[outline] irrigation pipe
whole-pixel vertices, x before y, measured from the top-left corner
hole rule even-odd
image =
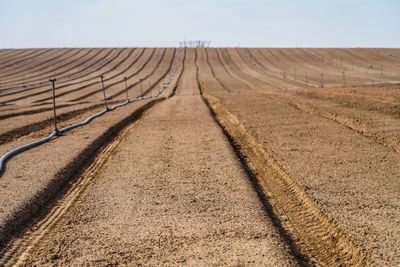
[[[19,147],[4,154],[0,159],[0,176],[2,175],[5,169],[5,165],[8,160],[14,156],[18,154],[47,142],[51,140],[53,137],[62,135],[64,133],[70,130],[87,124],[96,118],[110,111],[112,111],[118,108],[126,105],[130,103],[151,98],[151,97],[141,95],[141,96],[136,99],[130,100],[128,99],[124,102],[120,104],[114,106],[110,108],[107,105],[104,89],[103,78],[101,76],[106,108],[102,111],[91,116],[86,119],[85,121],[68,126],[58,130],[55,123],[55,128],[51,134],[46,137],[36,141]],[[168,82],[163,83],[161,88],[154,97],[158,97],[168,86],[171,81],[175,75],[177,70],[179,66],[176,66],[174,70],[168,80]],[[180,58],[180,52],[179,50],[178,59]],[[54,83],[55,79],[53,79],[53,87]]]
[[[363,83],[366,85],[372,85],[387,84],[400,84],[400,81],[377,81],[379,82],[375,81],[373,82]]]
[[[44,138],[26,145],[19,147],[7,153],[0,158],[0,174],[2,174],[4,169],[4,166],[8,159],[24,151],[42,144],[47,142],[53,138],[53,137],[58,135],[59,134],[58,131],[54,130],[53,131],[49,136],[48,136]]]

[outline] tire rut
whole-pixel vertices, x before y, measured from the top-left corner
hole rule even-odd
[[[256,177],[257,183],[271,207],[273,212],[289,235],[292,241],[309,264],[316,265],[336,266],[344,264],[354,266],[370,266],[370,262],[363,250],[351,237],[346,234],[332,218],[327,215],[305,191],[301,186],[297,184],[291,176],[247,131],[239,120],[232,114],[215,98],[207,94],[203,89],[203,96],[211,111],[223,129],[242,162],[245,164],[245,169],[250,172],[250,176]]]
[[[255,140],[240,121],[221,104],[218,99],[208,94],[203,82],[198,80],[204,100],[208,106],[216,121],[221,127],[237,154],[249,176],[254,178],[252,182],[267,208],[271,209],[270,216],[275,223],[284,239],[289,243],[293,253],[301,264],[304,260],[305,264],[335,266],[339,265],[370,266],[370,261],[364,251],[356,241],[341,229],[337,222],[327,215],[324,211],[291,176],[273,157],[264,147]]]

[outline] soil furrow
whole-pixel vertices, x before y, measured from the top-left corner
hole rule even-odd
[[[205,51],[206,57],[206,62],[208,66],[209,67],[213,78],[217,80],[220,85],[229,93],[231,93],[231,92],[221,81],[221,80],[216,77],[215,72],[213,67],[210,63],[209,60],[209,56],[207,50],[208,49],[203,50]]]
[[[106,58],[114,51],[111,48],[103,57],[96,59],[98,55],[102,53],[106,49],[98,49],[100,50],[88,59],[68,69],[63,71],[60,73],[56,73],[51,76],[57,76],[71,70],[75,70],[76,72],[76,68],[87,63],[88,62],[94,59],[97,60],[85,69],[90,69],[95,65],[97,65]],[[51,90],[48,89],[44,90],[19,97],[0,102],[2,103],[6,103],[13,102],[33,96],[39,95],[42,94],[47,93]],[[27,91],[31,91],[39,88],[39,89],[43,86],[38,86],[40,87],[31,88],[22,90],[17,93],[24,93]],[[85,73],[85,75],[95,72],[99,69],[102,68],[103,64],[101,66],[94,70],[93,70],[89,73]],[[48,81],[45,82],[48,83]]]
[[[26,256],[33,247],[50,231],[57,233],[57,225],[62,222],[65,222],[68,218],[67,212],[69,212],[86,197],[87,193],[107,166],[108,163],[124,143],[126,137],[132,132],[134,128],[146,115],[154,105],[165,99],[161,98],[150,102],[135,111],[129,116],[111,127],[103,135],[98,138],[74,160],[67,165],[64,169],[59,171],[52,184],[48,186],[48,192],[42,192],[34,197],[39,198],[41,203],[47,203],[39,209],[41,210],[34,217],[22,218],[18,220],[24,220],[25,228],[18,230],[24,234],[13,237],[3,249],[0,253],[0,265],[22,265]],[[11,232],[18,231],[11,224],[2,229],[1,237],[2,243],[9,238],[11,238]],[[36,206],[34,210],[39,210]],[[46,196],[47,200],[42,199]]]
[[[239,156],[246,164],[251,172],[257,179],[259,184],[271,205],[274,212],[278,217],[303,255],[305,255],[311,264],[333,266],[342,264],[356,266],[363,266],[370,265],[369,261],[360,247],[345,233],[340,229],[336,222],[324,213],[321,209],[293,179],[284,169],[246,130],[239,120],[224,107],[219,102],[216,98],[210,96],[203,90],[203,94],[206,100],[217,120],[229,136],[233,146],[240,152]]]
[[[72,89],[67,90],[66,88],[62,87],[58,87],[58,89],[63,89],[62,93],[57,94],[57,98],[72,94],[76,92],[79,92],[93,85],[98,84],[99,84],[99,81],[95,81],[88,84]],[[148,64],[153,58],[156,49],[153,49],[151,54],[150,56],[140,68],[135,72],[134,73],[127,76],[127,79],[129,79],[141,72]],[[36,103],[47,101],[51,99],[51,97],[45,97],[47,98],[43,98],[33,101]],[[120,78],[119,83],[121,83],[125,80]],[[97,93],[101,91],[101,89],[97,89],[95,92]],[[91,92],[89,96],[93,94],[93,92]],[[78,100],[70,100],[73,101],[80,101]],[[97,80],[99,79],[98,77]]]
[[[20,86],[28,84],[32,84],[38,80],[37,78],[45,74],[45,72],[40,72],[51,67],[56,66],[60,64],[65,64],[64,62],[70,59],[76,60],[79,59],[74,57],[78,55],[81,51],[83,55],[79,55],[79,58],[86,56],[88,53],[88,49],[80,48],[82,49],[65,49],[55,50],[55,53],[51,55],[53,57],[46,56],[42,61],[36,62],[29,64],[24,65],[22,69],[15,73],[11,75],[7,75],[7,80],[2,80],[2,86],[6,86],[11,89],[14,87]],[[24,76],[30,76],[27,78]],[[23,77],[23,79],[20,78]]]
[[[54,77],[53,73],[55,69],[66,69],[65,73],[73,70],[79,73],[75,68],[67,69],[68,65],[73,65],[74,67],[80,65],[85,65],[84,67],[90,67],[90,65],[86,66],[92,60],[96,60],[96,57],[106,50],[104,49],[83,49],[84,55],[82,58],[81,56],[74,60],[67,60],[59,62],[59,66],[55,66],[49,65],[45,66],[45,69],[51,69],[48,71],[41,73],[40,79],[36,79],[41,82],[34,83],[30,82],[27,85],[26,83],[22,86],[8,87],[3,89],[4,93],[0,96],[8,96],[17,94],[21,93],[25,93],[42,87],[42,86],[48,82],[48,77]],[[27,71],[27,74],[30,74],[30,71]],[[51,75],[46,76],[49,72]],[[62,73],[58,73],[59,75],[64,74]]]
[[[24,59],[16,62],[13,62],[10,64],[2,67],[3,70],[5,70],[5,72],[0,73],[6,75],[8,74],[6,73],[13,70],[10,70],[11,67],[12,69],[17,67],[24,63],[31,61],[38,57],[39,57],[44,54],[47,53],[53,49],[48,49],[44,50],[40,49],[39,50],[34,56],[24,57]]]
[[[9,50],[4,50],[0,58],[0,66],[2,68],[1,64],[8,64],[8,62],[14,61],[20,59],[18,58],[23,58],[35,53],[36,52],[40,50],[38,48],[37,50],[31,49],[7,49]]]
[[[78,78],[76,77],[71,78],[70,80],[64,81],[63,80],[61,84],[57,84],[57,88],[60,89],[79,84],[87,82],[92,80],[96,80],[98,79],[98,75],[94,76],[96,77],[84,78],[84,77],[92,74],[101,69],[97,69],[96,71],[87,73],[79,71],[75,73],[79,73],[80,76]],[[107,81],[117,76],[126,71],[130,68],[140,59],[143,54],[145,50],[146,49],[142,49],[139,55],[135,58],[133,60],[130,65],[119,73],[114,74],[110,77],[106,77],[104,81]],[[115,69],[115,67],[114,67],[110,70],[108,70],[99,74],[100,75],[105,75]],[[28,89],[30,91],[41,87],[41,86],[36,88]],[[131,52],[133,53],[137,49],[133,49]],[[96,82],[88,85],[87,86],[93,85],[94,84],[98,82]],[[74,77],[74,74],[70,75]],[[83,73],[85,75],[80,75]],[[71,81],[75,81],[76,82],[71,82]],[[46,80],[46,84],[48,83]],[[64,83],[69,82],[66,84]],[[10,95],[12,94],[11,92]]]
[[[166,48],[164,48],[162,55],[156,63],[155,67],[152,68],[151,72],[144,76],[142,79],[145,80],[152,75],[157,71],[161,64],[161,63],[165,57],[166,53]],[[70,101],[74,102],[76,101],[80,101],[96,94],[101,93],[102,89],[98,89],[78,97],[70,100]],[[108,90],[112,88],[112,87],[116,85],[121,84],[124,82],[124,78],[114,82],[110,84],[105,84],[105,89]],[[125,88],[110,96],[109,99],[112,99],[124,93],[125,92]],[[126,77],[128,79],[127,80],[132,78],[133,77],[138,74],[140,74],[140,71],[144,69],[147,64],[144,64],[142,69],[137,71],[135,74],[132,74]],[[140,82],[136,82],[136,83],[130,85],[130,87],[132,87]]]

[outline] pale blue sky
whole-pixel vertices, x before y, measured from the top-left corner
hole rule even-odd
[[[144,0],[140,1],[130,0],[0,0],[0,48],[11,47],[75,47],[158,46],[178,46],[178,40],[212,40],[212,46],[293,47],[400,47],[400,0],[254,0]]]

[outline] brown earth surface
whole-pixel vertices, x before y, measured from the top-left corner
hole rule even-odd
[[[202,99],[197,85],[193,51],[188,54],[185,64],[186,68],[176,96],[161,103],[139,124],[124,135],[124,140],[117,154],[113,157],[88,194],[68,215],[68,219],[64,224],[60,223],[33,248],[27,264],[69,264],[73,265],[94,264],[177,265],[234,265],[251,264],[260,265],[267,263],[272,266],[290,266],[296,264],[276,229],[264,211],[262,205],[223,134],[218,126],[214,121]]]
[[[398,49],[311,49],[246,48],[190,49],[139,48],[107,49],[53,49],[7,50],[0,53],[0,153],[45,136],[52,130],[51,91],[47,80],[56,74],[58,117],[60,127],[80,121],[103,109],[100,75],[105,75],[106,92],[111,106],[125,101],[125,76],[131,98],[140,96],[140,82],[143,78],[142,91],[149,95],[159,89],[177,67],[176,73],[163,95],[176,94],[162,103],[145,101],[136,102],[106,114],[87,125],[12,158],[0,179],[0,223],[2,246],[0,264],[81,264],[205,265],[389,265],[400,264],[400,250],[397,242],[400,238],[400,173],[397,167],[400,162],[400,70]]]

